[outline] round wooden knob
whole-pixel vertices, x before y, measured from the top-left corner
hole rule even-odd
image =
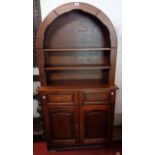
[[[46,96],[41,97],[44,99],[46,99]]]
[[[111,92],[111,96],[115,95],[114,94],[114,92]]]

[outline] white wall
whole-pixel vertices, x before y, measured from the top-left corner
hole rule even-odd
[[[42,20],[54,9],[59,6],[66,3],[73,2],[83,2],[88,3],[100,9],[101,10],[109,17],[113,24],[115,28],[117,34],[118,42],[117,60],[116,69],[116,74],[115,83],[118,85],[119,89],[117,92],[116,100],[115,117],[115,121],[114,119],[115,124],[121,124],[122,103],[122,88],[121,90],[122,84],[122,63],[121,65],[122,59],[122,35],[121,10],[121,0],[78,0],[80,1],[74,0],[40,0],[41,6],[41,10]],[[35,70],[34,73],[36,72]]]

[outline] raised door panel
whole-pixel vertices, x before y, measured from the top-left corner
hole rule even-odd
[[[86,106],[80,107],[80,142],[84,144],[101,144],[108,141],[109,139],[110,133],[109,133],[111,126],[111,115],[110,117],[111,111],[111,106],[109,105],[93,105],[89,106]]]
[[[49,129],[50,133],[48,139],[49,137],[49,142],[52,147],[58,147],[76,145],[74,144],[78,143],[79,132],[78,125],[79,124],[78,121],[79,112],[78,107],[66,106],[68,107],[56,107],[50,106],[48,107],[49,123]]]

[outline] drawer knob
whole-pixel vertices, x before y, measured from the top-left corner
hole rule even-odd
[[[46,99],[46,96],[41,97],[44,99]]]
[[[112,97],[114,94],[114,92],[113,92],[110,93]]]

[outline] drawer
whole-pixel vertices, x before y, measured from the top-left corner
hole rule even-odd
[[[80,105],[96,104],[103,104],[110,103],[111,96],[111,92],[109,88],[108,90],[85,90],[80,92]]]
[[[76,92],[68,91],[61,92],[57,91],[59,92],[53,92],[49,94],[48,95],[48,104],[55,105],[76,105],[77,103],[77,94]]]

